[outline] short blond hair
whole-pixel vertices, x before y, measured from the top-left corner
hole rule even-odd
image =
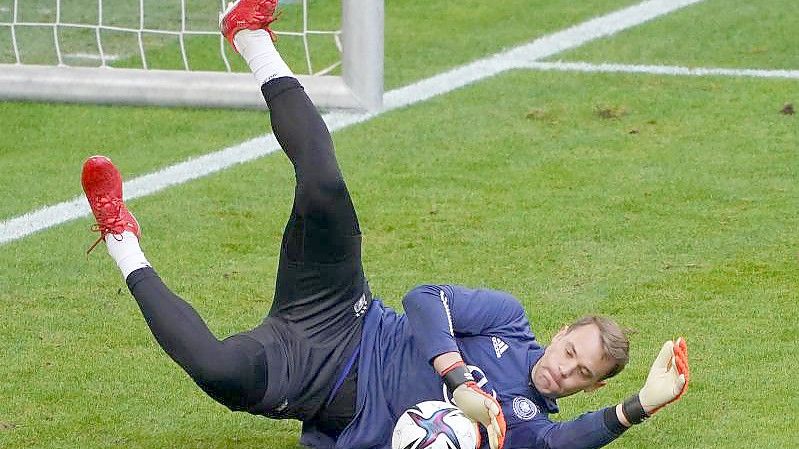
[[[626,365],[629,359],[629,343],[627,335],[630,332],[623,329],[613,320],[607,317],[596,315],[588,315],[576,320],[568,326],[567,333],[579,327],[590,325],[596,326],[600,333],[605,358],[614,362],[614,366],[609,373],[602,377],[602,380],[610,378],[622,371]]]

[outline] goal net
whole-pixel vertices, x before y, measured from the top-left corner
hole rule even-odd
[[[0,99],[117,104],[261,108],[265,106],[254,80],[242,59],[233,51],[218,31],[218,14],[225,6],[225,0],[0,0]],[[373,110],[382,104],[383,82],[383,0],[281,0],[278,9],[280,17],[272,26],[278,36],[277,47],[316,104],[323,108],[351,108]]]

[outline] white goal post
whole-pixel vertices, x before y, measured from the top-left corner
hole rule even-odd
[[[0,15],[0,31],[10,30],[13,58],[17,63],[0,64],[0,100],[22,100],[110,104],[245,108],[266,108],[262,97],[251,73],[233,72],[225,51],[226,41],[219,35],[220,55],[227,71],[190,71],[184,43],[184,35],[218,35],[218,30],[186,30],[186,0],[180,0],[183,15],[181,29],[174,32],[147,29],[144,19],[144,0],[139,0],[141,17],[139,29],[123,29],[103,23],[103,0],[97,0],[100,9],[98,23],[93,25],[60,22],[60,0],[55,0],[54,23],[27,23],[17,17],[18,3],[26,0],[13,0],[13,8],[8,12],[12,20],[6,22]],[[282,34],[300,36],[304,42],[309,71],[311,63],[308,53],[308,36],[325,34],[333,37],[341,54],[341,61],[318,73],[298,76],[312,100],[320,108],[375,110],[382,106],[383,88],[384,0],[342,0],[341,30],[315,31],[308,29],[307,0],[296,0],[303,3],[303,31],[278,33],[279,39]],[[179,43],[184,70],[148,70],[142,35],[148,33],[174,34]],[[59,46],[60,34],[66,27],[96,33],[96,46],[100,65],[96,67],[72,66],[66,63]],[[101,37],[104,30],[128,32],[137,36],[143,68],[115,68],[108,65]],[[57,63],[53,65],[29,65],[21,58],[16,35],[21,27],[38,27],[48,30],[57,54]],[[340,64],[341,75],[326,74]]]

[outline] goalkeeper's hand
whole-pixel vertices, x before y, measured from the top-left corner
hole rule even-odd
[[[456,406],[470,419],[483,425],[486,429],[491,449],[503,449],[506,426],[503,412],[498,402],[491,396],[482,390],[471,378],[471,374],[466,369],[462,361],[446,369],[442,374],[447,385],[453,393],[453,398]]]
[[[652,415],[663,407],[680,398],[687,389],[690,376],[688,363],[687,346],[685,340],[680,337],[676,342],[666,341],[651,368],[644,386],[639,393],[640,403],[647,415]]]

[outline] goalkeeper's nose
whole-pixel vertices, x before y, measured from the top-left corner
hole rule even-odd
[[[558,380],[567,378],[573,374],[577,368],[577,363],[569,363],[568,361],[561,363],[558,367],[558,371],[557,373],[559,376]]]

